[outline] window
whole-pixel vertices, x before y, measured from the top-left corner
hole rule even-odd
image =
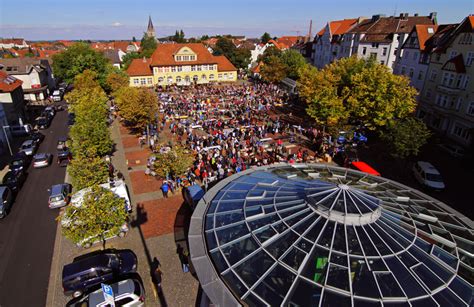
[[[474,60],[474,52],[468,52],[466,59],[466,61],[465,65],[467,66],[471,66]]]
[[[418,52],[414,52],[413,56],[413,60],[416,61],[418,58]]]
[[[363,47],[362,54],[365,55],[366,55],[366,47]]]
[[[425,93],[425,97],[428,99],[431,98],[432,94],[432,90],[429,88],[428,88]]]
[[[459,41],[459,44],[472,44],[472,37],[471,33],[465,33],[460,37]]]
[[[462,97],[458,97],[455,108],[457,112],[458,111],[459,111],[463,102],[463,98]]]
[[[418,75],[417,79],[419,80],[423,80],[423,71],[420,70],[418,73]]]
[[[395,48],[393,55],[397,55],[398,49],[399,48]]]
[[[196,66],[194,65],[191,66],[191,71],[196,71]]]
[[[465,74],[464,81],[462,87],[462,89],[466,89],[468,85],[470,78],[470,76],[466,75]]]
[[[173,83],[173,79],[170,75],[167,79],[167,83]]]
[[[158,73],[159,72],[159,68],[157,67],[154,68],[154,73]]]
[[[190,82],[190,78],[191,77],[187,76],[185,78],[186,83],[189,83]]]
[[[163,77],[159,77],[158,80],[159,83],[163,82]]]
[[[206,80],[207,79],[205,74],[204,73],[201,77],[202,80]]]
[[[218,78],[221,79],[222,79],[222,74],[218,74]]]
[[[450,53],[450,54],[449,58],[452,59],[453,58],[458,54],[456,50],[452,50]]]
[[[201,71],[202,69],[201,65],[197,65],[197,71]]]
[[[170,67],[164,67],[164,72],[170,72]]]
[[[140,84],[142,85],[146,85],[146,78],[140,78]]]
[[[148,84],[152,84],[152,78],[150,77],[151,78],[147,78],[147,82]]]
[[[404,66],[402,66],[401,71],[401,75],[405,75],[406,71],[406,67]]]
[[[215,78],[214,74],[210,74],[209,77],[210,80],[214,80],[214,76]]]
[[[199,79],[200,78],[196,75],[193,76],[193,81],[197,82]]]
[[[466,113],[469,115],[474,116],[474,102],[472,102],[468,105]]]
[[[463,76],[462,74],[458,74],[454,87],[459,88],[461,87],[462,83]]]
[[[196,56],[195,55],[191,55],[190,57],[190,61],[195,61],[196,60]]]
[[[412,68],[410,68],[409,73],[409,77],[412,78],[414,74],[414,69]]]
[[[171,72],[176,72],[176,66],[171,66]]]
[[[452,134],[453,134],[463,139],[468,140],[469,138],[469,133],[468,129],[456,123],[453,127],[453,129]]]
[[[179,76],[176,77],[176,82],[179,83],[182,81],[181,77]]]
[[[223,78],[226,79],[227,79],[227,73],[224,73]]]
[[[387,54],[387,52],[388,48],[386,47],[384,47],[382,53],[383,56],[386,56]]]
[[[182,60],[182,56],[176,56],[176,61],[181,61]]]
[[[135,78],[133,79],[134,85],[138,85],[139,83],[139,79],[137,78]]]
[[[182,66],[177,66],[177,71],[180,72],[182,71]]]
[[[379,47],[379,43],[372,43],[372,48],[378,48]]]
[[[380,60],[380,64],[383,65],[386,63],[382,60],[381,62]]]
[[[435,69],[434,68],[431,72],[430,76],[430,80],[433,81],[436,79],[437,75],[437,70]]]

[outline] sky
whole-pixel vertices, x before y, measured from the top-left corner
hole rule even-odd
[[[269,32],[272,36],[291,35],[307,35],[309,27],[309,20],[313,20],[313,35],[329,21],[362,16],[369,17],[375,14],[384,14],[388,16],[405,12],[410,14],[429,15],[430,12],[437,12],[438,24],[457,23],[469,14],[474,13],[474,0],[332,0],[328,1],[306,0],[185,0],[178,1],[166,0],[46,0],[39,1],[25,0],[20,1],[10,0],[0,0],[0,38],[20,37],[30,40],[86,39],[95,40],[107,40],[130,39],[134,36],[139,40],[146,29],[150,14],[158,37],[173,35],[176,29],[182,29],[187,37],[222,34],[244,35],[248,37],[259,37],[265,32]]]

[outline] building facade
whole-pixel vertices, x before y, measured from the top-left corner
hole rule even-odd
[[[224,56],[213,56],[204,45],[199,43],[187,43],[185,44],[160,44],[154,52],[150,59],[136,59],[132,61],[127,71],[130,78],[130,86],[163,86],[175,84],[180,85],[203,84],[214,82],[232,82],[237,80],[237,70],[233,64]]]
[[[47,59],[27,58],[22,58],[0,59],[0,70],[22,81],[22,84],[25,100],[34,102],[47,99],[49,95],[55,87],[55,81],[53,76],[51,67]]]
[[[10,39],[0,39],[0,48],[6,48],[4,49],[15,48],[28,48],[29,46],[27,42],[22,38],[14,38]]]
[[[425,47],[426,42],[434,35],[438,27],[437,25],[416,25],[409,35],[405,42],[400,49],[400,53],[395,62],[395,66],[393,72],[398,75],[406,75],[410,80],[411,85],[417,89],[418,93],[421,93],[425,81],[429,63],[430,54]]]
[[[418,116],[423,119],[433,129],[461,145],[468,147],[473,145],[474,133],[474,49],[473,44],[474,16],[468,16],[461,24],[440,26],[437,32],[432,38],[427,47],[431,52],[430,62],[419,105]]]

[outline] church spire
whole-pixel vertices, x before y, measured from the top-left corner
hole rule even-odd
[[[147,36],[151,37],[155,37],[155,32],[151,17],[150,15],[149,18],[147,30],[147,33],[146,31]]]

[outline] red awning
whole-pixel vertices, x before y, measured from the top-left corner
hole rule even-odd
[[[377,176],[380,176],[381,174],[366,163],[361,161],[355,161],[350,164],[354,167],[354,168],[362,172]]]

